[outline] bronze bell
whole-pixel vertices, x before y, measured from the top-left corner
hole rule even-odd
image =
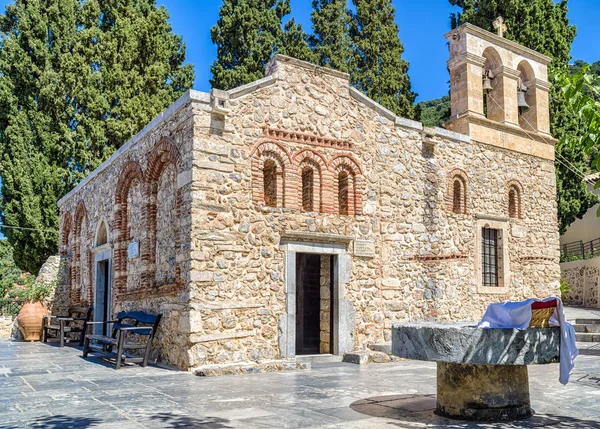
[[[484,93],[487,93],[493,90],[493,88],[491,84],[491,79],[494,78],[494,77],[490,70],[485,70],[484,68],[483,73],[483,89]]]
[[[518,81],[518,88],[517,97],[518,107],[520,112],[523,113],[529,110],[530,110],[530,106],[526,103],[525,95],[528,89],[523,83],[522,79],[519,76]]]

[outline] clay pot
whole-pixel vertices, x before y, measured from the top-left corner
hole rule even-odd
[[[43,317],[49,314],[48,310],[43,303],[37,301],[32,302],[26,302],[21,309],[17,317],[18,326],[24,337],[24,341],[39,341],[43,330]]]

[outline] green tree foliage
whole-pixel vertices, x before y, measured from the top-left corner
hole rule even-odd
[[[301,24],[296,24],[294,19],[292,19],[285,24],[285,28],[282,37],[282,43],[279,49],[279,53],[293,57],[302,60],[314,63],[316,63],[317,59],[316,55],[309,46],[307,34],[303,30]]]
[[[395,9],[392,5],[391,0],[352,0],[356,8],[351,28],[351,34],[354,48],[353,52],[351,76],[354,85],[368,96],[396,114],[408,118],[414,118],[415,114],[414,102],[416,94],[411,91],[411,86],[408,74],[408,64],[402,57],[404,49],[398,34],[399,30],[395,20]]]
[[[573,74],[563,73],[557,76],[556,83],[563,95],[567,105],[567,112],[580,120],[580,132],[577,136],[569,135],[564,135],[561,142],[571,148],[579,148],[588,156],[592,157],[592,164],[596,171],[600,171],[600,75],[592,72],[590,66],[586,64],[580,70]]]
[[[419,102],[416,107],[417,114],[419,119],[423,124],[424,126],[431,127],[435,126],[440,127],[446,122],[447,122],[450,116],[450,96],[444,96],[441,98],[434,99],[432,100]]]
[[[172,33],[166,9],[156,7],[154,0],[16,0],[0,18],[0,178],[2,183],[0,205],[0,220],[3,224],[31,229],[8,229],[6,235],[14,250],[14,259],[19,267],[35,273],[48,256],[56,252],[59,222],[56,202],[82,179],[192,85],[194,77],[192,66],[183,66],[185,48],[180,37]]]
[[[226,90],[263,78],[265,66],[276,51],[287,52],[282,48],[284,38],[295,43],[287,53],[305,53],[300,46],[305,39],[300,26],[293,23],[284,31],[282,27],[282,18],[291,12],[289,0],[224,0],[219,12],[219,19],[216,25],[211,28],[211,37],[213,42],[217,47],[217,60],[212,64],[211,69],[213,77],[210,82],[214,88]]]
[[[507,38],[550,57],[554,60],[549,64],[549,76],[554,76],[565,71],[569,60],[571,46],[576,34],[576,28],[569,23],[567,16],[568,0],[557,1],[551,0],[448,0],[451,4],[461,8],[461,12],[451,15],[451,24],[453,28],[466,22],[476,25],[489,31],[495,32],[492,23],[495,18],[502,16],[508,29],[503,35]],[[575,219],[583,216],[589,207],[595,204],[596,199],[588,192],[580,174],[574,174],[570,168],[586,173],[587,163],[580,147],[568,147],[560,143],[556,148],[557,158],[556,170],[557,178],[559,221],[559,230],[563,234]],[[560,140],[565,136],[578,134],[579,122],[567,112],[566,105],[558,87],[551,88],[550,97],[551,133]]]
[[[8,241],[4,239],[0,239],[0,299],[4,298],[10,290],[12,290],[15,285],[22,285],[26,284],[28,279],[30,276],[20,270],[16,265],[14,261],[12,247]]]
[[[568,66],[569,73],[573,75],[581,71],[587,65],[589,66],[588,73],[598,76],[600,76],[600,61],[595,62],[590,65],[584,61],[580,60],[577,60],[573,63]]]
[[[318,63],[320,65],[344,72],[350,72],[350,67],[351,49],[352,43],[349,32],[351,19],[346,0],[313,0],[312,4],[313,8],[311,15],[311,19],[313,26],[313,35],[310,36],[310,43],[317,57]]]

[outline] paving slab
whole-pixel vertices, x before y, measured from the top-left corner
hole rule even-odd
[[[532,418],[515,422],[485,423],[451,420],[435,415],[436,371],[435,362],[407,361],[359,366],[346,363],[314,364],[311,370],[204,378],[188,373],[151,366],[142,368],[133,364],[118,371],[98,359],[81,359],[81,349],[71,346],[60,348],[52,344],[12,342],[0,339],[0,429],[33,428],[201,428],[205,429],[256,428],[369,428],[600,428],[600,344],[582,343],[570,383],[563,387],[558,381],[558,364],[529,367],[532,406],[535,413]]]

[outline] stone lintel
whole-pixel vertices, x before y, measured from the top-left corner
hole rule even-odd
[[[464,363],[482,365],[523,365],[555,363],[559,361],[560,331],[559,327],[543,328],[530,328],[525,330],[509,329],[483,329],[477,328],[475,323],[464,322],[460,323],[423,323],[394,324],[392,328],[392,353],[397,356],[410,359],[429,361],[455,363]]]
[[[322,233],[303,231],[285,231],[281,233],[281,241],[300,241],[331,243],[342,243],[347,244],[354,240],[355,236],[347,236],[343,235]]]
[[[496,78],[501,77],[508,77],[514,79],[518,79],[520,75],[519,71],[503,65],[501,65],[492,71]]]
[[[485,57],[477,55],[473,53],[469,52],[462,52],[454,58],[447,61],[447,65],[450,70],[457,68],[465,63],[482,67],[484,66],[486,59]]]

